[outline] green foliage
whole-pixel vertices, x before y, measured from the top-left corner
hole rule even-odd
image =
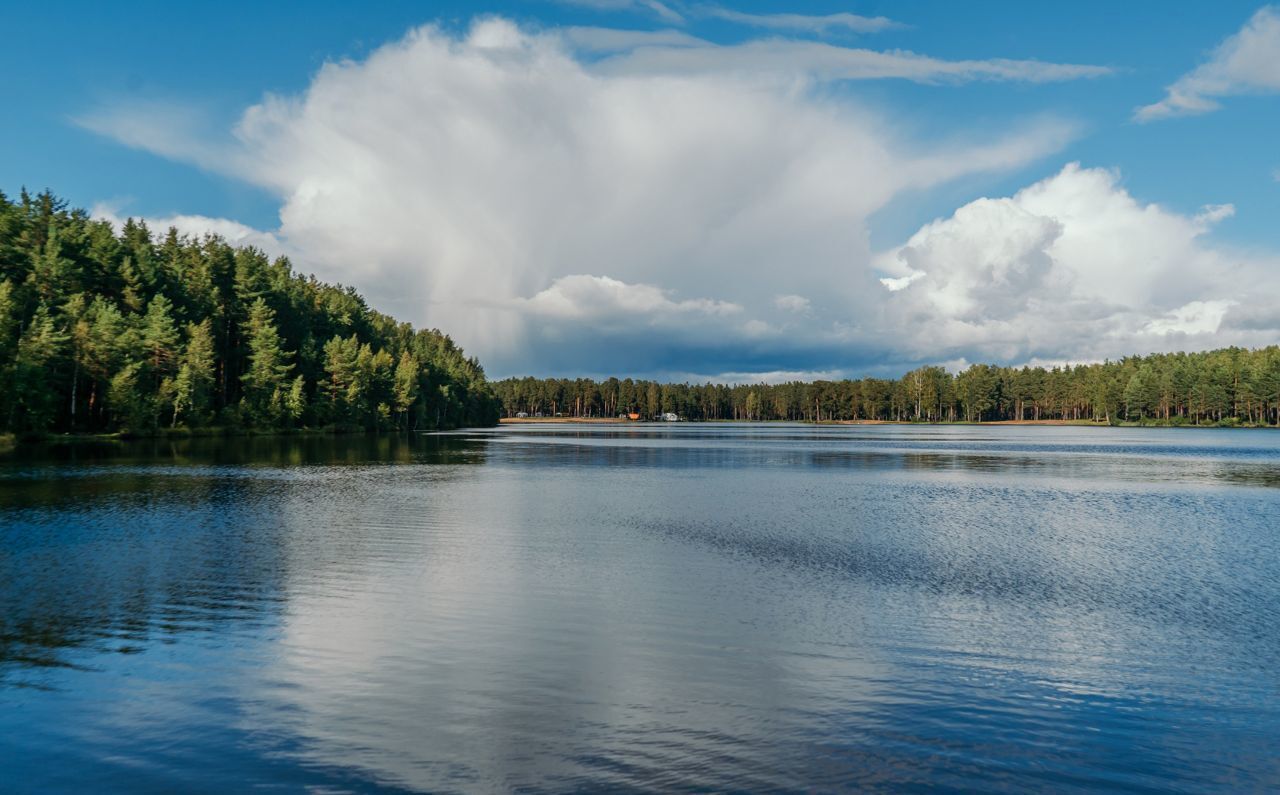
[[[293,379],[287,392],[284,396],[283,412],[288,421],[297,422],[303,415],[306,409],[307,403],[305,392],[305,379],[300,375]]]
[[[52,315],[44,304],[40,304],[18,341],[10,376],[11,390],[10,429],[21,431],[44,431],[52,424],[56,411],[59,366],[65,353],[67,335],[60,330]]]
[[[140,362],[129,362],[110,377],[107,393],[114,428],[134,432],[145,430],[154,423],[154,409],[155,397],[143,388],[140,375],[143,367]]]
[[[33,197],[25,192],[14,202],[0,192],[0,432],[152,431],[162,425],[274,428],[335,424],[364,429],[427,429],[496,423],[500,409],[481,367],[438,330],[418,330],[371,310],[356,291],[295,274],[287,258],[273,260],[254,248],[233,248],[215,235],[193,240],[170,229],[158,243],[144,224],[129,219],[116,235],[107,223],[90,219],[47,192]]]
[[[158,295],[150,301],[146,314],[142,318],[139,333],[141,347],[152,375],[158,380],[173,370],[178,356],[180,334],[172,316],[172,303],[165,295]]]
[[[399,424],[402,428],[407,422],[408,415],[416,402],[420,393],[420,377],[421,367],[416,358],[407,351],[403,351],[394,373],[394,407]]]
[[[275,324],[275,314],[262,297],[257,297],[251,305],[245,329],[248,353],[248,366],[241,379],[243,389],[242,412],[257,427],[277,427],[285,417],[286,378],[294,366],[288,362],[295,354],[285,352]]]
[[[0,284],[0,362],[7,362],[11,361],[20,326],[20,307],[12,283],[4,279]]]
[[[172,425],[176,426],[180,420],[186,420],[189,425],[203,425],[209,420],[215,389],[214,377],[216,362],[211,321],[206,318],[198,324],[190,324],[187,329],[187,340],[186,349],[175,382],[172,418]]]
[[[921,367],[894,381],[872,378],[838,381],[793,382],[773,385],[661,384],[650,381],[512,378],[493,384],[505,415],[603,417],[636,412],[646,419],[670,410],[689,420],[747,419],[805,421],[986,421],[1050,420],[1179,425],[1280,425],[1280,346],[1249,351],[1237,347],[1202,353],[1157,354],[1098,364],[1049,368],[1009,368],[977,363],[952,376],[940,367]]]

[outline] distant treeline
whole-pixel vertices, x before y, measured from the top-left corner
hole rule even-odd
[[[1180,353],[1130,357],[1114,362],[1050,368],[1034,367],[1013,368],[976,364],[953,376],[941,367],[921,367],[896,380],[874,378],[834,381],[792,382],[773,385],[670,384],[628,379],[507,379],[493,384],[506,415],[606,417],[635,413],[648,420],[668,411],[688,420],[779,420],[802,421],[865,420],[942,422],[958,421],[975,422],[1019,420],[1088,420],[1111,423],[1124,421],[1166,424],[1241,424],[1274,425],[1280,423],[1280,346],[1253,350],[1231,348],[1202,353]]]
[[[215,235],[193,240],[171,229],[158,244],[145,224],[129,220],[117,234],[108,222],[93,219],[47,192],[32,197],[25,190],[15,202],[0,193],[0,433],[146,431],[175,426],[274,429],[327,426],[358,429],[435,428],[496,423],[500,410],[481,367],[438,330],[419,330],[370,309],[356,291],[295,274],[287,258],[270,259],[256,248],[231,246]]]

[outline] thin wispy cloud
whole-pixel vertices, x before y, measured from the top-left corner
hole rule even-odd
[[[823,15],[788,13],[749,13],[716,6],[698,6],[697,11],[699,16],[716,18],[746,26],[774,31],[801,32],[815,34],[823,34],[835,31],[843,31],[857,33],[875,33],[903,26],[883,16],[868,17],[846,12]]]
[[[1221,99],[1235,95],[1265,93],[1280,93],[1280,11],[1274,6],[1267,6],[1256,12],[1240,31],[1223,41],[1213,52],[1207,61],[1169,86],[1164,100],[1135,109],[1135,121],[1148,122],[1173,117],[1207,113],[1219,109]]]
[[[559,33],[571,48],[581,53],[614,53],[630,51],[642,47],[702,47],[711,46],[710,42],[680,31],[670,29],[653,31],[633,30],[599,27],[576,26],[563,29]]]
[[[554,0],[562,5],[573,6],[607,12],[636,11],[647,13],[669,24],[680,24],[685,21],[683,16],[669,5],[658,0]]]
[[[234,157],[234,153],[210,138],[209,131],[216,128],[211,117],[193,104],[182,101],[152,101],[120,100],[89,109],[72,117],[70,121],[77,126],[112,138],[128,146],[152,152],[167,158],[193,163],[208,170],[224,171],[231,167],[229,160]]]
[[[601,64],[616,75],[629,73],[686,75],[709,74],[768,75],[778,77],[810,77],[825,81],[849,80],[900,79],[929,84],[992,81],[1043,83],[1103,77],[1114,71],[1108,66],[996,58],[975,60],[946,60],[901,50],[888,51],[843,47],[823,42],[786,39],[762,39],[731,45],[645,46],[613,56]]]
[[[650,15],[668,24],[682,25],[699,19],[717,19],[743,26],[777,32],[802,33],[821,35],[834,32],[875,33],[904,26],[884,16],[869,17],[847,12],[827,14],[807,14],[787,12],[763,13],[746,12],[711,3],[690,3],[673,0],[665,3],[658,0],[554,0],[560,4],[604,12],[626,12]]]
[[[822,81],[899,79],[928,84],[988,81],[1043,83],[1103,77],[1113,73],[1108,65],[1057,63],[1034,60],[997,58],[953,60],[941,59],[904,50],[880,50],[848,47],[800,38],[772,37],[751,39],[727,46],[678,30],[636,30],[594,27],[569,27],[557,32],[577,52],[607,56],[595,68],[616,75],[632,73],[641,75],[714,73],[765,76],[783,79],[810,78]],[[792,33],[819,33],[838,28],[860,32],[878,32],[898,25],[885,17],[864,17],[849,13],[822,15],[744,13],[713,5],[681,7],[687,18],[718,18],[753,27]],[[634,9],[640,4],[631,0],[584,0],[585,4],[604,10]]]

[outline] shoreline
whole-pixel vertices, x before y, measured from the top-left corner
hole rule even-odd
[[[656,421],[647,421],[600,417],[528,417],[526,418],[503,418],[499,419],[499,425],[508,424],[512,425],[527,424],[663,424]]]
[[[736,420],[730,419],[669,422],[654,420],[634,420],[614,418],[568,417],[530,417],[526,418],[500,418],[499,425],[557,424],[658,426],[688,424],[793,424],[827,426],[885,425],[916,426],[970,426],[977,427],[1000,426],[1088,427],[1099,428],[1140,428],[1280,430],[1277,426],[1240,424],[1235,425],[1120,422],[1112,424],[1090,420],[1063,420],[1057,419],[932,422],[901,420],[824,420],[816,422],[801,420]]]
[[[325,438],[347,436],[398,436],[409,437],[426,433],[433,433],[437,430],[370,430],[354,428],[243,429],[219,427],[193,428],[159,428],[155,432],[58,433],[19,435],[13,434],[0,434],[0,453],[23,447],[38,445],[60,445],[149,441],[177,441],[197,439],[289,438]],[[458,428],[440,429],[440,431],[463,430]],[[471,426],[476,427],[497,427],[493,426]]]
[[[1006,426],[1124,428],[1219,429],[1280,430],[1278,426],[1256,425],[1205,425],[1125,422],[1109,424],[1087,420],[1003,420],[984,422],[926,422],[883,420],[824,420],[819,422],[783,420],[709,420],[672,422],[593,417],[532,417],[528,418],[501,418],[496,426],[468,426],[476,428],[528,425],[609,425],[650,427],[687,424],[730,425],[737,424],[839,426],[969,426],[973,427]],[[35,445],[58,445],[225,438],[319,438],[349,436],[412,436],[435,432],[430,430],[393,431],[373,431],[351,428],[291,429],[269,430],[216,428],[177,428],[148,433],[76,433],[32,435],[0,434],[0,454]],[[440,431],[460,431],[468,428],[453,428]]]

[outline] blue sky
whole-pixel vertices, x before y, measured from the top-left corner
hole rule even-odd
[[[48,188],[101,214],[235,221],[319,276],[352,282],[381,307],[420,323],[445,325],[489,301],[507,335],[546,344],[515,343],[460,327],[455,335],[504,373],[524,370],[629,368],[654,373],[759,377],[778,372],[844,373],[929,360],[1048,360],[1119,354],[1121,349],[1092,345],[1076,354],[1030,331],[1005,307],[1007,272],[1030,273],[1044,250],[1052,261],[1042,295],[1028,288],[1012,299],[1026,311],[1064,283],[1081,284],[1086,272],[1062,258],[1076,224],[1010,267],[984,255],[964,273],[953,271],[958,254],[937,248],[960,227],[953,214],[984,197],[1059,212],[1013,196],[1076,163],[1111,175],[1089,185],[1178,218],[1208,259],[1171,262],[1137,286],[1106,328],[1116,344],[1154,348],[1266,341],[1267,325],[1241,296],[1218,291],[1163,296],[1159,278],[1201,267],[1205,283],[1226,273],[1267,273],[1279,248],[1280,171],[1280,57],[1262,33],[1246,66],[1261,75],[1209,97],[1216,110],[1138,119],[1134,109],[1162,101],[1167,88],[1209,61],[1265,7],[1257,3],[828,3],[538,2],[491,3],[267,4],[11,4],[0,12],[6,47],[0,48],[0,99],[11,112],[0,151],[0,189]],[[463,244],[380,243],[385,261],[347,268],[306,232],[338,207],[300,221],[304,186],[338,184],[318,152],[260,180],[280,159],[278,139],[249,152],[230,130],[269,94],[299,103],[319,94],[317,74],[326,63],[353,62],[344,79],[369,81],[363,92],[387,91],[388,102],[360,109],[381,126],[439,125],[441,114],[484,93],[474,87],[434,108],[424,99],[452,89],[431,84],[459,62],[390,84],[363,66],[421,25],[437,24],[435,46],[460,58],[479,17],[499,17],[529,43],[589,26],[593,41],[552,44],[592,79],[612,82],[591,107],[620,100],[629,81],[688,77],[708,92],[739,92],[736,73],[723,78],[725,53],[735,44],[745,60],[778,53],[742,102],[798,102],[792,111],[873,119],[868,129],[807,127],[851,173],[872,175],[879,147],[908,142],[913,168],[940,152],[937,178],[903,179],[847,212],[848,227],[824,240],[837,216],[798,230],[797,262],[779,266],[783,252],[750,267],[759,291],[712,289],[729,274],[734,243],[693,236],[651,253],[650,261],[680,260],[715,277],[684,279],[681,269],[632,263],[610,273],[610,240],[644,239],[655,231],[621,225],[589,245],[567,244],[540,261],[509,250],[470,251],[465,255],[505,265],[495,273],[516,286],[500,295],[460,294],[438,271],[474,267],[456,259]],[[1008,60],[1103,68],[1090,76],[1023,79],[1017,67],[999,77],[804,77],[802,88],[781,86],[775,67],[815,70],[804,44],[879,54],[907,51],[945,63]],[[510,212],[594,189],[581,176],[558,181],[571,159],[503,187],[497,203],[469,190],[450,196],[424,178],[443,166],[411,155],[424,177],[387,188],[389,202],[401,191],[425,210],[470,202],[503,207],[512,190],[529,190]],[[717,60],[690,67],[682,44],[645,61],[646,47],[602,51],[599,31],[674,31]],[[761,136],[742,143],[743,158],[805,157],[801,149],[769,140],[768,124],[785,138],[791,112],[763,110],[742,120]],[[845,301],[821,305],[821,277],[792,290],[779,267],[834,280],[853,267],[866,270]],[[851,14],[895,23],[871,32],[786,22],[780,15]],[[532,161],[582,139],[501,144],[505,159]],[[479,237],[463,217],[442,213],[421,219],[424,226],[466,242]],[[590,118],[551,86],[538,86],[553,105],[519,118]],[[931,319],[945,340],[890,344],[898,324]],[[535,217],[562,235],[574,218],[599,231],[618,217],[591,219],[589,209]],[[912,278],[927,250],[940,260],[915,283],[866,299],[879,278]],[[325,124],[300,111],[277,124],[307,138]],[[387,152],[386,145],[345,129],[343,151]],[[630,204],[616,208],[643,223],[670,224],[657,208]],[[962,167],[987,143],[1005,153],[991,167]],[[392,111],[404,91],[423,91],[412,103],[422,119]],[[618,141],[580,158],[629,158]],[[725,134],[685,113],[690,136]],[[1236,319],[1255,336],[1222,334],[1223,313]],[[1208,205],[1231,205],[1204,228],[1195,227]],[[768,240],[787,252],[786,226],[781,219]],[[838,158],[859,147],[867,160],[861,167]],[[681,186],[652,184],[652,203]],[[486,162],[439,150],[441,162]],[[543,75],[573,86],[574,69]],[[420,267],[424,290],[403,290]],[[954,225],[924,233],[930,221],[950,218]],[[733,209],[746,217],[769,208],[743,205]],[[794,344],[797,335],[824,338],[821,344]],[[401,66],[436,63],[427,52]],[[385,242],[388,231],[369,225],[367,232]],[[694,211],[719,201],[708,192]],[[654,112],[643,102],[627,114]],[[867,249],[842,258],[850,244]],[[501,121],[477,115],[480,127]]]

